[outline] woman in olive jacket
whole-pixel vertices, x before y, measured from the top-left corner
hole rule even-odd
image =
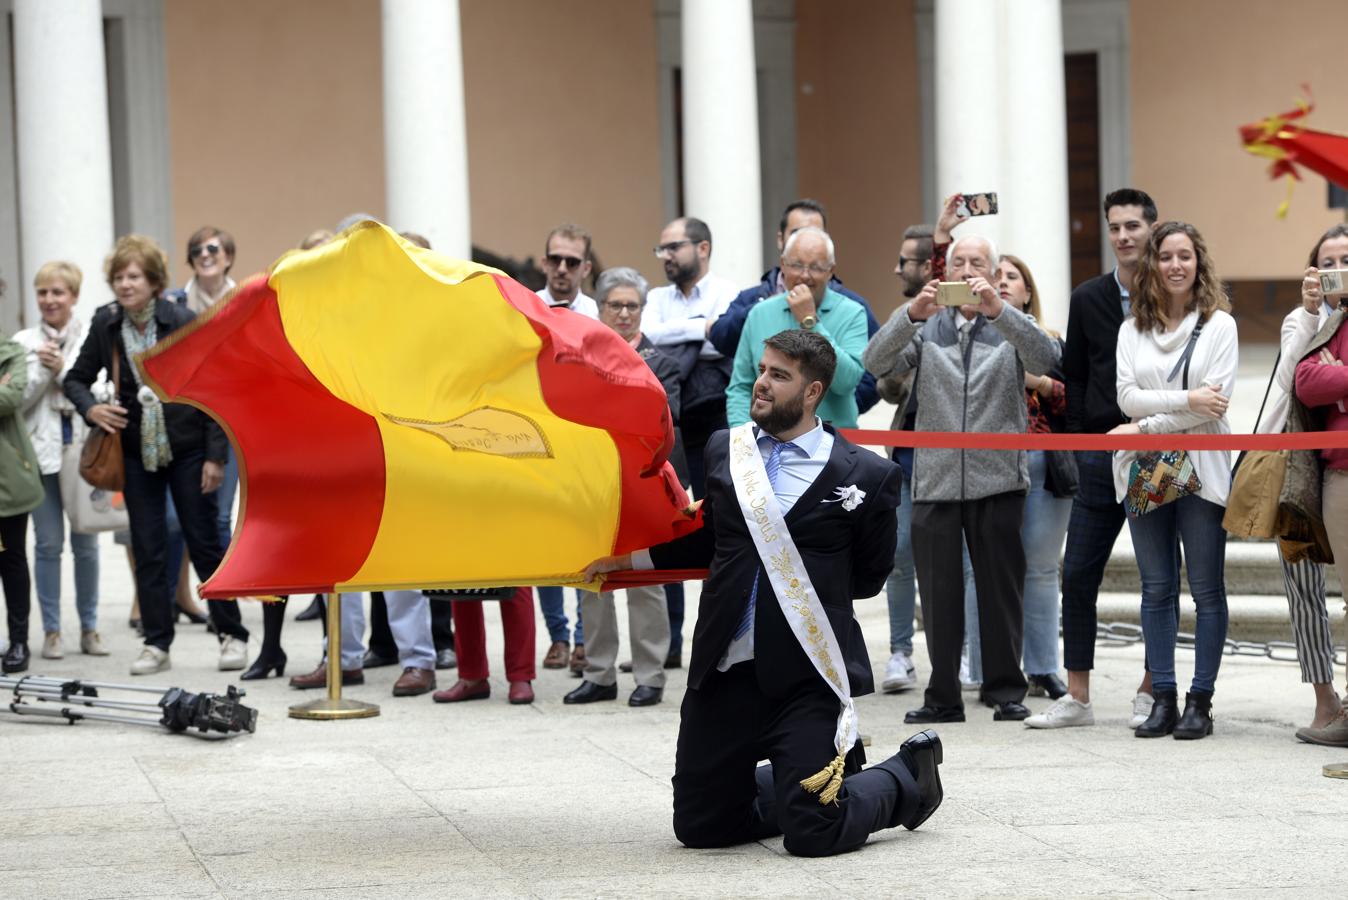
[[[26,350],[10,338],[0,338],[0,578],[5,596],[9,644],[0,664],[6,674],[27,670],[29,661],[28,638],[28,620],[31,602],[31,578],[26,555],[28,514],[40,504],[43,498],[43,489],[37,460],[21,415],[22,398],[27,381]]]

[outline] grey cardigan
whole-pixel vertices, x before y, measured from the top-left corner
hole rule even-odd
[[[997,319],[974,318],[968,345],[961,354],[958,327],[962,317],[957,309],[944,308],[924,323],[910,320],[907,304],[899,309],[870,341],[863,356],[863,365],[879,379],[916,369],[914,389],[917,396],[916,432],[1024,433],[1028,427],[1023,374],[1043,375],[1059,362],[1060,345],[1039,328],[1034,319],[1006,304]],[[1007,492],[1029,491],[1028,465],[1024,451],[937,449],[918,448],[913,455],[913,501],[932,502],[975,500]]]

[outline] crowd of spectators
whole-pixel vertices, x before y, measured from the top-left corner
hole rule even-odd
[[[843,286],[823,204],[802,198],[784,209],[776,236],[780,259],[747,288],[714,272],[712,227],[689,215],[667,223],[653,248],[668,284],[652,286],[630,266],[596,270],[592,235],[567,222],[550,230],[543,244],[544,305],[598,320],[631,346],[664,386],[677,435],[671,462],[694,498],[704,493],[703,447],[712,433],[747,421],[764,340],[797,328],[824,336],[837,354],[836,372],[817,414],[834,428],[851,428],[880,398],[894,405],[893,430],[996,433],[1224,434],[1238,364],[1237,327],[1214,260],[1197,227],[1161,218],[1147,193],[1125,187],[1102,203],[1116,264],[1072,291],[1065,335],[1045,327],[1031,260],[1004,252],[975,229],[959,194],[947,199],[936,224],[907,227],[897,246],[899,307],[882,326],[865,298]],[[903,477],[897,541],[887,590],[891,635],[881,690],[898,695],[918,685],[912,650],[919,599],[930,667],[921,705],[905,714],[909,723],[963,721],[970,690],[1001,720],[1043,729],[1095,724],[1090,688],[1098,596],[1106,562],[1126,521],[1143,583],[1139,605],[1148,658],[1128,717],[1137,737],[1201,738],[1212,733],[1212,706],[1227,630],[1224,514],[1232,484],[1231,454],[1209,449],[1155,460],[1135,452],[923,448],[892,451]],[[194,601],[189,577],[209,578],[229,545],[239,470],[223,428],[195,407],[159,401],[130,360],[230,295],[236,246],[230,233],[208,225],[191,234],[185,251],[192,278],[171,290],[166,252],[144,235],[124,235],[109,253],[103,275],[114,299],[83,319],[72,311],[87,287],[77,266],[57,259],[39,268],[32,285],[41,321],[0,344],[0,568],[7,610],[6,673],[29,668],[29,515],[44,659],[62,658],[61,557],[69,534],[81,653],[108,655],[98,620],[100,559],[96,531],[120,529],[136,585],[132,621],[144,642],[129,671],[139,676],[169,670],[176,622],[205,626],[219,638],[219,668],[252,680],[286,674],[281,638],[287,597],[264,597],[263,637],[249,667],[249,634],[234,600]],[[626,590],[631,661],[620,662],[615,594],[575,591],[572,623],[562,587],[521,587],[500,598],[509,702],[534,701],[536,593],[549,642],[539,664],[581,679],[563,700],[574,705],[617,699],[620,672],[633,674],[632,707],[662,702],[667,670],[681,667],[685,625],[683,585]],[[432,602],[419,590],[372,595],[368,647],[364,595],[342,595],[342,683],[360,684],[366,667],[402,665],[393,693],[450,703],[491,696],[482,601]],[[1348,268],[1348,225],[1320,236],[1302,275],[1301,304],[1287,315],[1261,433],[1295,426],[1348,431],[1348,335],[1339,296],[1321,290],[1320,270]],[[1326,608],[1326,558],[1348,559],[1348,450],[1321,452],[1312,487],[1321,501],[1319,554],[1284,541],[1284,576],[1303,680],[1315,688],[1314,718],[1296,733],[1304,741],[1348,746],[1348,717],[1333,686],[1333,645]],[[85,511],[101,493],[79,488],[79,450],[91,428],[119,436],[125,462],[125,511]],[[1197,612],[1194,668],[1182,705],[1175,659],[1182,559]],[[1146,490],[1152,466],[1172,466],[1183,489],[1162,499]],[[306,235],[300,250],[318,248],[363,215]],[[326,686],[326,665],[289,680],[299,689]],[[456,682],[438,691],[435,671],[458,667]],[[1028,694],[1053,701],[1034,715],[1024,703]],[[968,286],[963,298],[947,303],[952,281]]]

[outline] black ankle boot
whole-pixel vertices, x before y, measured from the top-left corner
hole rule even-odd
[[[15,673],[24,671],[28,669],[30,656],[27,643],[23,641],[12,642],[3,656],[2,668],[4,673]]]
[[[1212,693],[1188,692],[1186,696],[1186,704],[1182,716],[1173,729],[1173,737],[1178,740],[1194,740],[1203,738],[1213,733],[1213,722],[1211,714]]]
[[[1177,690],[1155,691],[1153,708],[1146,721],[1135,729],[1135,737],[1150,738],[1165,736],[1172,733],[1175,729],[1178,717],[1177,698]]]
[[[244,674],[240,676],[240,680],[258,680],[267,678],[273,669],[278,677],[283,677],[288,658],[281,647],[280,641],[286,607],[286,602],[263,602],[262,607],[264,630],[262,646],[258,656]]]

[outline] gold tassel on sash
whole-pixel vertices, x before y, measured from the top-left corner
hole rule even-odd
[[[822,770],[814,775],[802,780],[800,784],[804,790],[810,793],[819,793],[819,804],[826,805],[835,802],[840,791],[843,779],[845,763],[845,755],[840,754]]]

